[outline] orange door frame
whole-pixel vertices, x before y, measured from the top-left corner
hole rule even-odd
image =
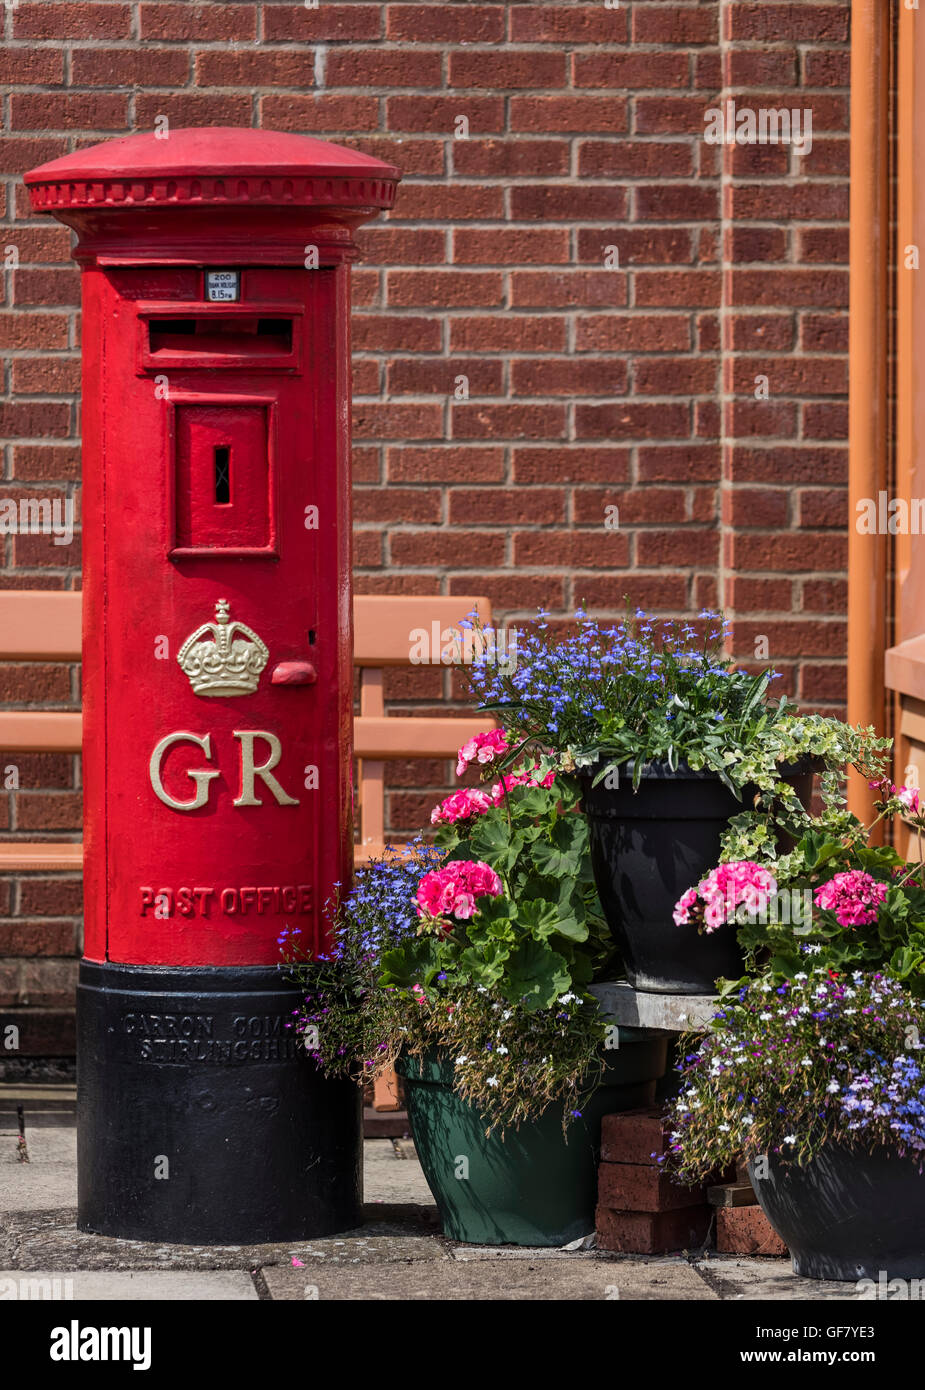
[[[890,636],[889,554],[887,536],[859,534],[856,524],[856,502],[888,489],[890,414],[889,391],[889,251],[890,219],[889,176],[891,13],[890,0],[852,0],[851,65],[849,424],[848,658],[847,679],[848,721],[875,726],[880,733],[889,732],[883,663]],[[873,794],[862,778],[853,772],[849,779],[849,805],[858,816],[872,821]]]

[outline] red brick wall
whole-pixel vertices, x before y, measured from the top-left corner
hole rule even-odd
[[[848,0],[825,3],[595,3],[286,4],[21,2],[2,8],[4,246],[17,246],[21,267],[7,271],[0,315],[2,496],[79,492],[78,283],[65,230],[30,217],[19,173],[81,144],[152,126],[159,114],[176,124],[265,125],[349,142],[396,162],[406,174],[393,216],[362,233],[366,262],[354,276],[356,583],[359,592],[486,593],[514,625],[536,608],[619,610],[623,598],[674,615],[722,601],[735,616],[739,656],[751,657],[761,636],[793,695],[833,708],[844,696]],[[0,883],[0,1002],[67,1003],[78,916],[72,881]],[[76,759],[20,757],[22,791],[0,794],[0,837],[76,834],[81,807]],[[804,161],[788,146],[718,147],[704,143],[704,111],[731,94],[739,106],[812,107],[814,148]],[[0,538],[0,586],[70,588],[79,583],[79,544],[57,548],[41,537]],[[7,706],[76,707],[77,672],[61,666],[0,666],[0,700]],[[445,775],[441,764],[395,768],[388,820],[398,830],[420,822]],[[423,708],[449,693],[439,671],[393,676],[390,697]],[[606,506],[619,506],[619,530],[604,528]],[[768,400],[755,399],[755,377],[768,376]],[[620,270],[605,269],[606,248],[617,246]],[[455,399],[458,377],[468,378],[469,400]],[[464,116],[469,138],[453,138]]]

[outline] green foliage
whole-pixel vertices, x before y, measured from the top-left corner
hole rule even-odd
[[[505,779],[507,790],[501,804],[437,830],[437,849],[412,851],[407,873],[377,860],[359,871],[357,888],[335,911],[335,931],[339,944],[334,961],[320,965],[290,959],[290,971],[308,988],[307,1000],[296,1027],[312,1039],[315,1058],[328,1074],[350,1074],[358,1067],[371,1077],[402,1053],[420,1055],[435,1048],[455,1061],[457,1090],[482,1111],[489,1126],[511,1127],[536,1117],[552,1104],[560,1107],[566,1125],[598,1078],[605,1024],[587,985],[619,968],[593,883],[586,821],[578,810],[579,792],[575,779],[560,774],[549,788]],[[473,917],[461,922],[407,915],[422,874],[454,859],[487,863],[502,879],[503,894],[479,897]],[[553,770],[551,760],[543,760],[532,776],[540,782]]]
[[[925,989],[925,873],[921,842],[925,829],[925,813],[916,793],[882,780],[876,821],[902,814],[919,833],[919,858],[909,863],[891,846],[871,843],[871,829],[846,812],[840,791],[829,783],[821,816],[800,815],[802,834],[781,853],[775,822],[742,815],[726,834],[724,859],[752,858],[775,877],[778,891],[767,910],[735,913],[748,974],[737,983],[721,982],[722,1006],[697,1051],[686,1056],[682,1070],[685,1086],[673,1109],[672,1166],[685,1181],[695,1181],[740,1154],[752,1157],[774,1153],[802,1164],[829,1142],[878,1144],[925,1153],[925,1087],[922,1083],[919,1033]]]
[[[489,655],[471,667],[470,681],[485,710],[496,715],[517,745],[517,757],[526,743],[558,751],[564,769],[595,767],[597,782],[614,766],[629,768],[636,788],[646,765],[657,763],[715,772],[737,795],[747,788],[761,793],[758,810],[766,814],[777,800],[798,818],[799,804],[782,779],[782,770],[800,764],[841,775],[846,766],[854,766],[869,778],[881,776],[889,740],[878,739],[873,729],[858,729],[822,715],[799,715],[787,698],[769,699],[770,683],[777,673],[767,670],[754,674],[735,667],[722,650],[728,623],[719,613],[702,612],[702,630],[668,621],[660,623],[640,611],[607,629],[579,612],[575,626],[553,634],[542,619],[518,643],[516,664],[499,665],[490,659],[491,647],[476,621],[473,625]]]
[[[804,1164],[830,1142],[869,1148],[885,1145],[900,1152],[913,1151],[920,1161],[925,1153],[925,1133],[921,1062],[925,1021],[924,1007],[887,973],[838,973],[813,966],[785,981],[768,976],[744,983],[715,1014],[710,1032],[704,1039],[685,1038],[681,1089],[668,1114],[671,1139],[666,1165],[684,1182],[697,1183],[730,1163],[775,1157]]]
[[[432,953],[422,956],[417,942],[406,943],[383,960],[382,985],[404,985],[420,960],[426,960],[428,975],[420,973],[417,981],[427,989],[440,974],[450,989],[473,985],[494,991],[500,999],[530,1011],[552,1008],[558,995],[585,984],[613,965],[614,952],[593,883],[587,821],[577,810],[580,794],[576,779],[560,774],[550,787],[511,784],[500,805],[438,830],[437,841],[450,859],[483,861],[496,871],[504,885],[503,898],[482,897],[475,915],[446,933],[439,924],[432,928]],[[542,781],[553,765],[543,759],[535,776]]]
[[[915,995],[925,998],[925,893],[918,876],[918,866],[909,866],[892,847],[866,845],[862,838],[835,840],[816,827],[805,834],[791,853],[771,866],[778,882],[778,898],[784,903],[803,897],[810,909],[806,914],[789,913],[790,920],[774,920],[773,914],[765,914],[767,920],[748,921],[739,927],[738,940],[744,951],[749,976],[769,971],[788,979],[805,967],[807,954],[815,964],[839,972],[887,969]],[[816,892],[837,875],[855,871],[867,874],[886,888],[886,894],[872,920],[848,925],[840,923],[835,913],[817,905]]]

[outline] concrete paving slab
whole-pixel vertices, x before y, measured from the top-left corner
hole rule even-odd
[[[415,1204],[436,1209],[433,1198],[416,1155],[407,1151],[399,1156],[390,1138],[364,1141],[364,1199],[367,1204],[386,1203]]]
[[[449,1259],[449,1255],[440,1239],[434,1236],[413,1236],[375,1233],[372,1228],[367,1228],[367,1233],[316,1240],[302,1247],[298,1257],[306,1266],[319,1264],[330,1265],[379,1264],[402,1262],[406,1263]]]
[[[69,1127],[28,1128],[27,1135],[28,1163],[19,1162],[17,1155],[18,1133],[0,1134],[0,1209],[16,1211],[46,1210],[53,1208],[76,1207],[77,1198],[76,1149],[76,1129]]]
[[[252,1276],[242,1271],[220,1271],[194,1272],[178,1270],[140,1271],[38,1271],[26,1273],[14,1270],[0,1271],[0,1298],[25,1301],[68,1301],[73,1300],[108,1301],[226,1301],[257,1301],[258,1295]]]
[[[292,1267],[293,1257],[307,1264],[310,1252],[323,1242],[313,1241],[220,1246],[181,1245],[119,1239],[78,1231],[74,1223],[74,1211],[26,1212],[0,1214],[0,1267],[22,1270],[175,1270],[253,1270],[262,1266]],[[344,1234],[342,1238],[421,1238],[421,1228],[372,1224]],[[376,1248],[370,1248],[370,1259],[376,1259]],[[444,1247],[436,1242],[442,1256]]]
[[[273,1300],[422,1301],[638,1301],[682,1300],[716,1301],[718,1295],[699,1277],[696,1271],[682,1262],[668,1269],[662,1266],[621,1262],[619,1268],[607,1261],[581,1258],[561,1261],[543,1260],[517,1262],[502,1259],[467,1262],[452,1260],[407,1264],[312,1267],[309,1274],[301,1269],[269,1268],[261,1272]]]
[[[857,1301],[859,1297],[854,1284],[837,1281],[818,1281],[795,1275],[789,1259],[738,1259],[734,1257],[718,1257],[698,1261],[697,1268],[724,1300],[767,1300],[800,1301],[814,1300]]]
[[[566,1260],[578,1257],[587,1259],[593,1255],[594,1251],[575,1251],[562,1247],[519,1247],[506,1245],[494,1246],[483,1246],[449,1242],[448,1249],[452,1258],[461,1261],[499,1260],[550,1259]]]
[[[74,1298],[252,1298],[255,1294],[251,1273],[260,1269],[261,1290],[279,1298],[542,1300],[548,1299],[851,1300],[858,1297],[852,1285],[805,1280],[793,1275],[789,1260],[705,1256],[692,1264],[684,1259],[623,1257],[600,1252],[465,1245],[444,1240],[438,1233],[436,1208],[411,1145],[385,1138],[365,1142],[366,1222],[360,1229],[313,1241],[218,1247],[117,1240],[76,1230],[76,1136],[73,1128],[60,1125],[28,1131],[30,1164],[16,1161],[16,1135],[0,1133],[0,1271],[0,1278],[80,1279],[101,1293],[74,1292]],[[151,1287],[167,1292],[138,1292]]]
[[[602,983],[590,986],[590,992],[597,997],[606,1016],[620,1024],[676,1033],[695,1028],[706,1028],[718,1003],[716,996],[671,994],[663,994],[635,990],[625,981]]]

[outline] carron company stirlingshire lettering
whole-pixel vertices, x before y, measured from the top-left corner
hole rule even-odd
[[[292,1018],[283,1014],[239,1014],[217,1020],[214,1014],[159,1012],[137,1010],[125,1012],[121,1018],[121,1032],[137,1046],[138,1059],[165,1062],[202,1062],[223,1063],[280,1060],[296,1055],[296,1042],[289,1028]]]
[[[258,1062],[279,1061],[296,1058],[298,1045],[294,1037],[288,1035],[279,1038],[207,1039],[140,1038],[137,1057],[140,1061],[231,1064],[238,1062]]]
[[[128,1035],[138,1034],[155,1037],[210,1038],[214,1035],[214,1016],[200,1014],[150,1013],[140,1011],[123,1014],[122,1029]]]

